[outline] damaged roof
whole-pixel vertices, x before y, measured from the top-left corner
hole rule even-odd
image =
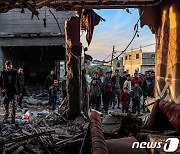
[[[81,0],[83,1],[77,0],[1,0],[0,3],[0,12],[6,12],[14,8],[18,8],[27,7],[27,5],[31,5],[35,7],[36,9],[41,7],[46,6],[53,8],[59,11],[60,10],[76,10],[80,8],[90,9],[97,8],[121,8],[134,7],[138,7],[150,5],[155,5],[159,4],[162,0],[118,0],[114,1],[110,0]]]
[[[1,29],[0,34],[0,38],[3,37],[26,37],[43,36],[41,37],[50,36],[64,36],[65,32],[64,31],[64,24],[67,19],[72,16],[76,16],[76,13],[71,11],[64,11],[58,12],[52,10],[52,8],[50,13],[50,9],[45,7],[44,7],[40,9],[38,9],[39,15],[39,21],[35,16],[32,20],[31,17],[31,13],[28,9],[24,9],[24,13],[21,13],[21,9],[13,9],[6,13],[4,13],[0,14],[0,25]],[[60,31],[56,22],[55,17],[58,21],[58,23],[60,27]],[[46,26],[44,24],[43,20],[45,20]],[[51,14],[52,11],[53,15]],[[55,18],[53,16],[54,14]]]

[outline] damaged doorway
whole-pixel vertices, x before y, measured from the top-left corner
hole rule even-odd
[[[33,46],[29,47],[2,47],[2,50],[4,59],[10,59],[13,61],[13,65],[15,69],[18,69],[18,67],[23,67],[26,79],[30,85],[33,84],[41,84],[43,85],[47,76],[50,72],[50,70],[55,68],[56,66],[56,62],[61,60],[65,61],[65,48],[62,46]]]
[[[63,81],[63,79],[66,74],[66,60],[56,60],[55,63],[55,70],[57,77],[59,81]]]

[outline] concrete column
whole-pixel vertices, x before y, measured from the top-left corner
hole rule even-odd
[[[67,82],[68,91],[67,96],[69,106],[68,117],[68,118],[72,120],[76,118],[80,113],[80,73],[81,75],[80,68],[81,64],[80,62],[81,56],[81,52],[80,33],[80,21],[79,17],[72,17],[68,19],[65,24],[65,29],[66,49],[66,58]]]
[[[172,1],[164,1],[164,2],[160,8],[161,8],[160,15],[158,30],[157,34],[156,35],[156,84],[156,96],[166,100],[172,100],[176,102],[176,103],[180,103],[180,15],[179,17],[180,11],[180,1],[178,0],[174,0]]]

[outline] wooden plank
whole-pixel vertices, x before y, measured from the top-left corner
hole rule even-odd
[[[50,130],[52,131],[48,131],[35,134],[30,135],[22,136],[15,138],[14,138],[10,140],[5,140],[4,143],[6,144],[14,142],[17,142],[29,139],[40,136],[44,135],[48,135],[56,133],[55,132],[55,130]]]

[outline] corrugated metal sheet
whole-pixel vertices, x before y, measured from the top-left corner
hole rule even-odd
[[[0,16],[0,37],[12,37],[13,35],[20,36],[18,35],[26,36],[26,34],[30,35],[37,34],[41,36],[57,36],[61,35],[61,34],[56,21],[53,16],[49,11],[49,8],[46,8],[44,7],[38,10],[40,14],[39,15],[40,20],[38,20],[34,15],[34,17],[31,21],[31,12],[27,9],[25,9],[25,13],[20,13],[21,9],[13,9],[6,13],[1,13]],[[66,11],[57,12],[52,10],[52,11],[56,17],[61,28],[62,33],[64,34],[64,22],[70,17],[76,14],[74,13],[76,12],[64,12]],[[46,13],[46,22],[47,26],[45,27],[44,28],[43,20],[45,17],[45,11]]]

